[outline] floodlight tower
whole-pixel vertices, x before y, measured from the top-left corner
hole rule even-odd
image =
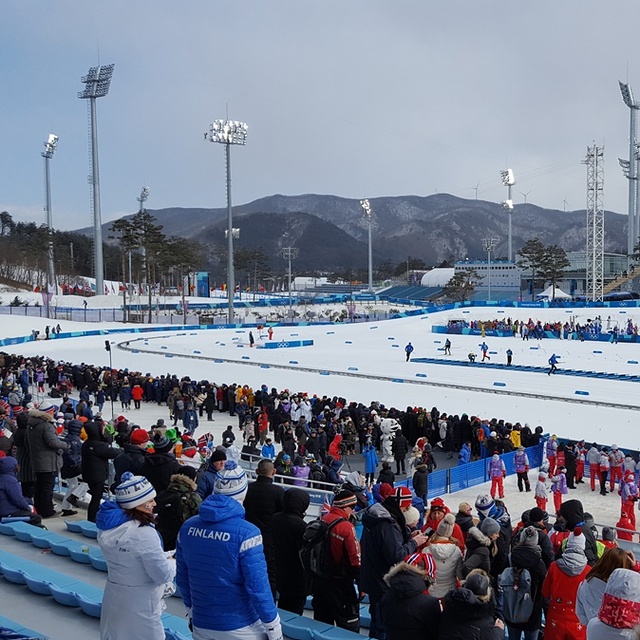
[[[290,317],[293,318],[292,305],[292,260],[296,259],[298,255],[298,249],[293,247],[286,247],[282,249],[282,254],[284,259],[288,260],[288,280],[289,302]]]
[[[46,200],[45,209],[47,213],[48,241],[47,251],[48,255],[47,282],[47,294],[52,293],[57,293],[54,262],[53,231],[53,225],[51,205],[50,165],[51,160],[57,147],[59,137],[51,132],[44,144],[45,150],[41,154],[45,162],[45,192]],[[47,303],[47,309],[50,307]]]
[[[225,144],[226,173],[227,217],[227,241],[228,261],[227,265],[228,275],[227,282],[228,304],[228,323],[233,325],[234,315],[234,310],[233,306],[235,289],[233,253],[233,240],[234,234],[232,212],[230,149],[231,145],[245,145],[249,126],[244,122],[224,120],[216,120],[210,125],[209,140],[213,143]]]
[[[628,198],[628,236],[627,240],[628,264],[630,266],[637,241],[638,221],[638,204],[636,184],[638,180],[638,161],[636,152],[637,136],[637,113],[640,108],[640,103],[635,101],[633,95],[630,85],[626,83],[619,82],[620,89],[623,101],[630,111],[629,151],[628,166],[623,168],[625,175],[629,181]]]
[[[363,215],[368,224],[368,289],[369,293],[373,293],[373,280],[372,257],[372,212],[369,200],[368,199],[364,199],[359,202],[363,211]]]
[[[508,261],[511,262],[513,253],[512,250],[512,216],[514,208],[514,205],[512,197],[512,188],[516,183],[513,171],[511,169],[501,170],[500,174],[503,184],[508,190],[507,200],[502,203],[508,215]]]
[[[587,222],[586,245],[586,298],[594,301],[602,301],[604,292],[604,211],[603,198],[604,176],[604,148],[594,145],[587,148],[587,155],[585,161],[587,168]]]
[[[101,213],[98,154],[97,133],[96,98],[107,96],[114,68],[114,64],[91,67],[88,74],[80,79],[86,85],[84,91],[78,93],[79,99],[88,99],[90,107],[91,147],[91,161],[92,173],[91,178],[93,215],[94,221],[94,253],[96,288],[96,295],[104,295],[104,272]]]
[[[487,301],[490,302],[491,300],[491,254],[495,248],[496,242],[496,238],[484,238],[483,241],[484,247],[488,257],[487,263],[488,265],[487,277],[488,287],[488,297]]]

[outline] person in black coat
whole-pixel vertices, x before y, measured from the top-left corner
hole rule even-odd
[[[468,531],[476,525],[472,514],[472,506],[466,502],[460,502],[458,511],[455,515],[455,521],[458,525],[466,539]]]
[[[396,474],[399,475],[400,473],[405,474],[405,459],[409,451],[409,444],[407,438],[400,432],[398,432],[393,439],[392,444],[392,451],[396,464]]]
[[[423,500],[426,505],[427,500],[428,486],[428,472],[427,465],[421,462],[416,468],[416,470],[413,476],[413,489],[416,495]]]
[[[108,461],[115,458],[123,452],[110,446],[104,434],[102,422],[89,421],[85,423],[84,427],[87,438],[82,446],[82,460],[81,465],[83,481],[88,484],[91,498],[88,508],[87,519],[91,522],[95,522],[97,512],[99,508],[105,484],[109,475]]]
[[[392,470],[389,462],[382,462],[382,468],[379,474],[378,479],[378,483],[385,483],[391,485],[393,488],[395,481],[395,475]]]
[[[285,491],[280,485],[273,482],[275,471],[274,462],[264,459],[257,464],[255,482],[249,484],[243,504],[245,511],[245,519],[259,528],[262,534],[264,555],[266,560],[269,580],[273,592],[275,593],[276,587],[275,560],[274,556],[273,537],[271,529],[271,522],[275,513],[282,511]]]
[[[170,483],[172,475],[180,473],[182,467],[175,457],[172,452],[174,444],[166,435],[156,434],[153,440],[153,446],[154,452],[146,456],[141,469],[141,475],[147,478],[154,488],[157,494],[167,489]]]
[[[306,526],[304,517],[310,502],[310,495],[301,489],[293,488],[284,493],[282,500],[282,511],[275,513],[271,520],[271,531],[273,539],[273,551],[276,585],[279,594],[278,607],[285,610],[302,615],[306,599],[305,572],[300,559],[299,552],[302,547],[302,539]]]
[[[389,588],[381,599],[381,608],[387,640],[427,640],[437,638],[441,615],[440,605],[438,599],[428,594],[428,588],[436,581],[436,567],[433,558],[428,554],[416,553],[408,556],[401,562],[394,565],[383,578]]]
[[[565,447],[565,462],[567,487],[571,489],[575,489],[575,483],[576,469],[577,465],[575,444],[571,442]]]
[[[505,639],[504,625],[502,621],[494,616],[495,600],[488,575],[480,569],[474,569],[468,576],[462,586],[445,595],[443,603],[443,611],[440,623],[439,637],[448,640],[501,640]]]
[[[120,484],[121,477],[124,472],[129,471],[135,476],[142,475],[142,468],[147,456],[147,446],[149,442],[149,436],[146,430],[142,429],[135,429],[128,435],[128,441],[123,446],[123,453],[114,460],[115,478],[112,488]]]

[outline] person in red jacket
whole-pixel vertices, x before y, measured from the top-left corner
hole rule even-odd
[[[143,397],[144,393],[143,389],[140,385],[136,383],[131,391],[131,395],[134,402],[134,409],[141,409],[141,401]]]
[[[350,520],[357,503],[355,493],[343,489],[335,497],[329,511],[322,519],[329,525],[333,524],[328,533],[331,556],[331,576],[314,578],[312,589],[313,593],[312,605],[314,610],[314,619],[329,624],[358,633],[360,628],[359,603],[359,591],[357,587],[360,575],[361,555],[360,544],[353,525]]]
[[[621,512],[620,518],[616,525],[616,532],[618,540],[633,541],[634,534],[630,532],[634,530],[634,528],[631,519],[628,513],[623,509]]]
[[[567,541],[567,545],[561,557],[550,565],[547,575],[542,586],[542,596],[550,601],[546,619],[546,623],[544,635],[545,640],[586,640],[586,626],[580,623],[575,611],[578,587],[585,578],[590,569],[588,565],[584,550],[586,542],[581,527],[575,527]]]

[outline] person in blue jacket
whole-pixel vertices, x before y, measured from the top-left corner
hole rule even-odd
[[[183,425],[185,432],[191,435],[195,432],[199,424],[198,413],[195,408],[193,404],[189,403],[184,413],[183,418]]]
[[[557,366],[558,358],[554,352],[550,358],[549,357],[548,364],[550,365],[550,369],[548,373],[548,375],[555,374],[557,370]]]
[[[379,462],[376,450],[371,441],[371,437],[368,437],[362,454],[365,459],[365,480],[368,485],[374,484],[374,479],[377,467]]]
[[[275,447],[272,442],[271,438],[267,438],[264,445],[262,446],[261,453],[262,457],[266,459],[274,460],[276,456]]]
[[[176,581],[192,627],[194,640],[231,639],[255,640],[282,640],[282,632],[280,620],[269,583],[260,530],[254,525],[246,521],[242,503],[246,495],[248,481],[244,470],[232,461],[227,461],[223,470],[218,473],[214,485],[214,493],[206,498],[201,505],[199,514],[187,520],[182,526],[178,537]]]
[[[458,465],[461,465],[469,463],[471,459],[471,447],[469,442],[464,442],[458,456]]]
[[[9,517],[13,517],[28,518],[28,523],[37,526],[41,526],[41,517],[33,512],[33,506],[23,497],[21,485],[17,477],[18,460],[10,456],[0,458],[0,518]]]
[[[214,485],[219,472],[223,470],[227,460],[226,453],[221,449],[214,449],[211,454],[208,460],[208,464],[206,470],[197,482],[197,492],[203,500],[213,493],[214,489]]]

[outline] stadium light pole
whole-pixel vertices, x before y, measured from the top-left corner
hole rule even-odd
[[[293,320],[292,302],[292,260],[296,259],[298,254],[298,249],[293,247],[284,247],[282,251],[283,258],[288,260],[288,281],[289,303],[289,314],[291,319]]]
[[[511,262],[513,254],[512,249],[512,217],[514,206],[512,196],[512,188],[516,183],[513,171],[511,169],[507,169],[500,172],[501,178],[504,186],[506,186],[508,190],[507,200],[503,202],[503,206],[507,212],[508,216],[508,261]]]
[[[495,248],[496,240],[493,238],[484,238],[483,242],[486,253],[487,251],[488,258],[487,262],[488,266],[487,278],[488,286],[488,297],[487,301],[490,302],[491,300],[491,254]]]
[[[625,175],[629,181],[628,196],[628,236],[627,240],[628,266],[631,264],[637,238],[637,233],[638,203],[636,195],[636,183],[638,180],[638,163],[636,151],[637,135],[637,113],[640,108],[640,103],[635,101],[630,85],[626,83],[619,82],[619,85],[623,101],[630,111],[629,149],[628,166],[623,168]]]
[[[227,268],[228,272],[227,283],[228,305],[228,324],[233,324],[234,318],[234,300],[235,286],[233,252],[233,225],[232,210],[230,149],[231,145],[245,145],[249,126],[244,122],[224,120],[216,120],[210,125],[209,140],[213,143],[225,144],[226,173],[227,217],[227,243],[228,259]]]
[[[44,144],[45,150],[41,154],[45,162],[45,193],[46,201],[45,208],[47,215],[48,239],[48,244],[47,248],[48,258],[47,279],[48,283],[47,290],[47,312],[49,318],[49,294],[53,293],[57,293],[54,259],[53,234],[53,225],[51,203],[50,163],[56,149],[59,139],[57,135],[51,133]]]
[[[364,217],[368,223],[368,287],[369,293],[373,293],[373,280],[372,257],[372,210],[368,199],[362,199],[360,202]]]
[[[86,85],[84,91],[78,93],[79,99],[88,99],[90,108],[91,144],[91,162],[92,174],[90,178],[92,190],[92,200],[94,224],[94,254],[96,285],[96,295],[104,295],[104,269],[102,231],[98,155],[97,129],[96,98],[107,96],[114,68],[113,64],[89,68],[88,74],[80,79]]]

